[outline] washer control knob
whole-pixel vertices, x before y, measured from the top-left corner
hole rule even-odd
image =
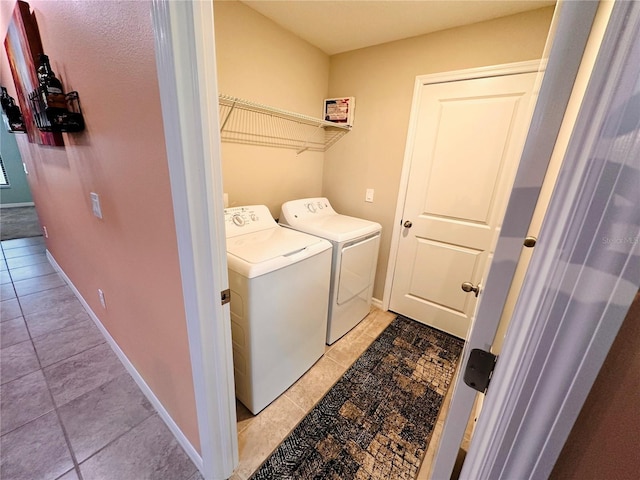
[[[245,222],[245,219],[239,214],[234,214],[232,218],[233,223],[238,226],[244,226]]]
[[[316,213],[316,208],[314,204],[310,203],[309,203],[306,205],[308,210],[312,213]]]
[[[250,219],[253,221],[257,221],[258,219],[257,215],[255,213],[251,213],[250,215]]]

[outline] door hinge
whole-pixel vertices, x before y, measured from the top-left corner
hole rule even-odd
[[[226,290],[221,291],[221,304],[224,305],[230,302],[230,296],[231,298],[230,289],[226,289]]]
[[[492,376],[495,366],[498,357],[489,352],[479,349],[473,349],[470,354],[464,373],[464,382],[472,388],[484,394],[486,392]]]

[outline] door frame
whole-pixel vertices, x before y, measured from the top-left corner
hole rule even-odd
[[[635,208],[620,208],[620,201],[637,205],[637,181],[640,176],[640,126],[635,122],[631,139],[619,109],[639,94],[637,81],[640,71],[640,5],[636,2],[615,2],[581,108],[540,234],[544,249],[534,252],[492,381],[460,478],[548,478],[566,441],[640,285],[640,216]],[[624,141],[614,143],[613,138],[619,136],[623,134]]]
[[[152,0],[152,16],[157,68],[177,239],[200,442],[201,458],[197,465],[206,480],[229,478],[238,463],[237,427],[229,303],[223,306],[220,293],[228,287],[225,228],[219,129],[217,81],[212,2],[180,2]]]
[[[153,18],[159,77],[174,87],[167,91],[161,88],[163,102],[168,102],[172,108],[162,108],[170,163],[176,170],[180,181],[174,190],[172,170],[172,193],[175,205],[180,206],[175,213],[177,221],[180,214],[186,215],[176,224],[180,253],[181,271],[193,273],[191,277],[182,273],[185,292],[195,288],[195,294],[185,296],[194,381],[205,476],[207,480],[228,478],[237,463],[237,439],[235,419],[235,404],[230,405],[234,395],[230,334],[225,327],[228,310],[216,301],[207,302],[204,296],[217,300],[215,293],[226,284],[226,245],[222,213],[221,163],[217,129],[204,127],[217,124],[217,87],[215,71],[215,45],[213,13],[208,11],[211,2],[171,2],[153,0]],[[490,455],[503,445],[494,443],[481,452]],[[587,352],[596,370],[602,363],[602,359]],[[548,451],[558,454],[561,447],[551,443]],[[200,152],[194,156],[187,155],[189,146]],[[574,32],[568,30],[563,41],[569,42]],[[543,439],[547,431],[529,432]],[[568,413],[562,410],[560,419],[567,418],[573,423]],[[209,324],[213,318],[217,331],[212,332]],[[539,245],[538,252],[546,251],[544,245]],[[204,302],[206,308],[200,308],[200,301]],[[201,258],[206,258],[205,264],[199,263]],[[189,127],[195,126],[195,134]]]
[[[415,78],[413,97],[402,168],[393,226],[382,304],[383,310],[389,310],[392,289],[400,243],[401,235],[404,229],[402,222],[409,182],[414,141],[416,136],[421,104],[423,86],[437,84],[468,80],[538,72],[533,88],[531,105],[527,105],[529,120],[536,100],[536,93],[542,77],[540,70],[541,60],[519,62],[452,71],[433,74],[420,75]],[[490,252],[485,268],[485,273],[489,267],[492,256]],[[502,205],[506,205],[506,199],[503,199]],[[495,246],[495,238],[492,246]]]
[[[478,303],[475,322],[485,324],[487,319],[500,319],[522,248],[522,242],[527,233],[545,174],[551,156],[598,7],[598,2],[569,2],[559,2],[551,29],[555,32],[546,64],[546,71],[523,152],[521,162],[507,210],[492,265],[488,273],[483,296]],[[456,423],[456,418],[469,417],[477,392],[466,386],[459,375],[456,379],[449,411],[431,471],[431,478],[441,478],[450,476],[459,447],[465,431],[466,421]],[[490,350],[497,330],[473,327],[462,354],[460,365],[466,365],[470,351],[475,348]],[[533,256],[549,254],[548,244],[539,241]],[[533,273],[531,269],[525,276],[523,286]],[[477,422],[474,437],[480,433],[480,423]],[[521,400],[508,395],[508,402],[515,402]],[[483,410],[489,411],[489,402],[484,401]],[[517,353],[523,356],[531,353],[524,349]],[[564,387],[561,383],[553,386],[559,391]],[[543,318],[533,318],[531,322],[543,322]],[[543,298],[535,298],[532,302],[543,302]],[[561,229],[563,225],[555,224],[552,228]],[[508,342],[506,338],[502,351],[507,348]],[[539,381],[556,381],[550,378]],[[556,185],[556,192],[563,187]],[[503,408],[508,408],[513,404],[509,403]],[[527,345],[533,350],[536,345]]]

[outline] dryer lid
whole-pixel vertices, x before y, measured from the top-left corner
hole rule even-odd
[[[362,219],[339,214],[324,216],[313,218],[296,219],[288,224],[294,229],[324,238],[339,243],[351,240],[380,231],[382,226],[377,223]]]
[[[280,224],[289,226],[294,229],[322,237],[335,242],[342,242],[351,240],[380,231],[382,227],[378,223],[354,217],[338,214],[332,207],[327,199],[323,197],[302,199],[285,202],[282,206],[279,220]]]

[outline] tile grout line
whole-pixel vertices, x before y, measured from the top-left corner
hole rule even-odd
[[[44,374],[44,369],[65,361],[71,358],[106,342],[107,340],[68,357],[45,367],[43,367],[40,357],[33,341],[34,337],[32,335],[28,324],[26,321],[25,316],[20,299],[16,293],[16,297],[25,326],[41,372],[43,376],[52,405],[60,426],[73,463],[73,468],[78,476],[78,480],[84,480],[80,468],[80,463],[76,456],[67,431],[59,411],[60,408],[69,403],[68,401],[63,405],[58,405],[53,394],[47,378]],[[150,414],[99,449],[83,460],[83,463],[96,455],[112,444],[126,434],[150,418],[158,413],[154,409]],[[13,431],[38,419],[51,412],[51,410],[17,428],[11,431]],[[28,295],[40,294],[48,290],[44,290],[39,292],[35,292]],[[35,372],[35,370],[17,378],[15,380]],[[11,278],[13,287],[15,288],[13,278]],[[61,474],[66,475],[70,470]],[[48,332],[40,336],[46,335],[52,332]],[[96,389],[102,386],[100,384]],[[61,329],[57,329],[53,331],[56,331]]]
[[[281,395],[286,397],[291,403],[303,412],[303,418],[279,440],[279,445],[315,407],[318,403],[344,375],[347,370],[353,365],[381,333],[372,335],[369,329],[372,325],[374,319],[367,319],[367,325],[363,326],[361,331],[356,334],[351,340],[352,342],[363,337],[367,337],[369,341],[366,348],[351,362],[346,366],[337,360],[328,355],[340,341],[343,337],[329,346],[323,355],[327,357],[327,360],[331,361],[344,370],[335,382],[333,382],[317,401],[307,410],[294,401],[288,394],[289,388]],[[248,477],[244,478],[236,469],[234,472],[241,480],[247,480],[257,469],[249,473]],[[385,322],[385,326],[383,330],[398,316],[394,313],[390,318],[389,322]],[[275,451],[275,449],[267,454],[265,458],[261,460],[260,465]],[[250,423],[238,431],[238,435],[249,427]],[[373,314],[374,310],[372,309],[367,316]],[[310,370],[314,368],[315,364],[313,365]],[[239,462],[242,463],[242,458]]]
[[[83,480],[83,476],[80,468],[80,463],[71,443],[70,438],[62,418],[60,411],[63,407],[73,400],[69,400],[62,405],[58,405],[53,394],[49,379],[44,374],[44,369],[68,360],[73,357],[83,353],[99,345],[106,343],[106,339],[97,345],[94,345],[45,367],[35,346],[34,339],[62,329],[60,327],[36,337],[32,335],[31,328],[27,322],[21,299],[16,290],[15,281],[3,253],[2,258],[7,266],[7,271],[15,296],[21,316],[23,321],[36,358],[39,369],[20,376],[12,380],[16,380],[30,374],[40,371],[44,379],[51,404],[53,408],[45,413],[10,431],[14,431],[54,411],[63,434],[64,439],[72,460],[73,468],[79,480]],[[111,446],[117,441],[132,431],[151,418],[158,415],[156,409],[152,407],[150,412],[139,421],[134,424],[87,457],[81,462],[83,463],[92,458]],[[57,287],[51,287],[46,289],[23,295],[23,297],[30,295],[41,295]],[[189,480],[196,477],[197,467],[195,471],[185,476],[184,480]],[[58,479],[70,473],[71,468],[56,478]],[[101,388],[106,382],[92,389],[94,390]],[[31,278],[39,278],[45,275],[39,275]],[[51,310],[48,308],[40,311],[46,312]],[[4,251],[4,247],[0,245],[0,250]],[[126,372],[121,375],[129,375]],[[10,432],[5,432],[3,436],[8,433]],[[30,312],[33,314],[37,312]]]
[[[11,279],[11,283],[14,290],[23,321],[39,367],[45,382],[51,403],[61,429],[73,464],[73,468],[78,476],[78,480],[84,480],[74,451],[71,444],[69,436],[59,412],[59,407],[56,402],[47,378],[44,374],[44,368],[35,346],[29,326],[26,320],[25,315],[20,298],[15,290],[15,283],[9,267],[8,272]],[[49,413],[49,411],[11,431],[13,431],[36,420]],[[44,291],[34,292],[36,294],[40,294]],[[66,475],[70,470],[61,474]],[[25,377],[24,375],[13,380]],[[36,371],[25,374],[28,375]],[[4,247],[2,249],[4,253]]]
[[[320,397],[308,410],[303,407],[297,403],[294,399],[290,397],[287,393],[290,390],[288,389],[280,395],[282,395],[293,404],[297,408],[303,413],[302,418],[278,440],[278,445],[297,427],[299,423],[303,421],[306,416],[326,394],[340,379],[344,373],[344,371],[338,378],[338,379],[328,387],[326,391],[324,391]],[[340,363],[329,357],[327,357],[327,360],[332,362],[341,368],[344,368]],[[273,450],[269,452],[265,458],[261,460],[260,464],[274,452],[277,446]],[[242,430],[238,431],[238,436],[243,431],[247,429],[251,425],[247,424]],[[259,466],[255,470],[249,473],[249,477],[258,470]],[[234,473],[239,476],[241,475],[234,470]],[[332,346],[335,346],[335,342]],[[255,415],[254,418],[258,418]],[[310,370],[314,367],[312,366]],[[324,355],[326,355],[326,351]]]
[[[32,335],[26,320],[21,301],[16,292],[16,297],[29,338],[41,372],[44,379],[55,414],[63,434],[64,439],[70,455],[73,465],[73,469],[75,470],[79,480],[83,480],[81,472],[67,432],[60,415],[57,403],[56,403],[47,378],[44,372],[44,368],[34,344]],[[61,474],[66,475],[70,470]],[[15,285],[12,276],[12,285]],[[11,275],[10,270],[9,273]]]
[[[34,344],[28,325],[25,320],[26,327],[31,342],[46,385],[53,406],[53,410],[56,414],[60,426],[73,463],[73,469],[75,470],[79,480],[84,480],[80,468],[80,463],[77,458],[64,423],[59,411],[60,408],[67,404],[75,398],[62,405],[58,405],[53,394],[47,378],[44,374],[44,369],[65,361],[98,345],[96,345],[45,367],[43,366]],[[145,421],[156,413],[155,410],[140,422],[130,428],[82,461],[83,462],[96,455],[121,437]],[[17,428],[19,428],[49,413],[46,413]],[[20,305],[21,311],[24,319],[24,312],[22,312],[22,306]],[[66,475],[70,470],[61,474]],[[100,384],[96,389],[102,386]],[[106,341],[99,344],[105,343]]]
[[[332,383],[322,394],[318,400],[308,409],[306,409],[297,403],[294,399],[290,397],[287,393],[290,390],[288,389],[280,395],[282,395],[293,404],[297,408],[302,412],[302,418],[278,440],[278,444],[272,451],[268,452],[266,456],[262,459],[259,466],[253,471],[249,473],[249,478],[259,467],[273,452],[284,440],[304,419],[311,411],[317,404],[330,390],[340,379],[344,373],[343,371],[342,373],[335,382]],[[327,357],[327,360],[335,363],[338,367],[343,368],[341,364],[329,357]],[[238,435],[243,431],[247,429],[251,425],[246,425],[242,430],[238,431]],[[240,477],[241,477],[236,468],[233,472]],[[335,343],[334,343],[331,347],[335,346]],[[314,367],[312,366],[310,370]],[[257,416],[254,416],[255,419]],[[326,351],[324,355],[326,355]]]
[[[154,409],[151,413],[142,420],[131,427],[118,436],[109,441],[108,443],[101,447],[86,458],[78,463],[78,471],[79,469],[79,465],[85,463],[90,459],[94,457],[109,447],[118,440],[122,437],[130,432],[158,413]],[[79,480],[83,480],[81,477]],[[100,388],[99,386],[95,388]],[[65,405],[69,403],[68,401]]]

